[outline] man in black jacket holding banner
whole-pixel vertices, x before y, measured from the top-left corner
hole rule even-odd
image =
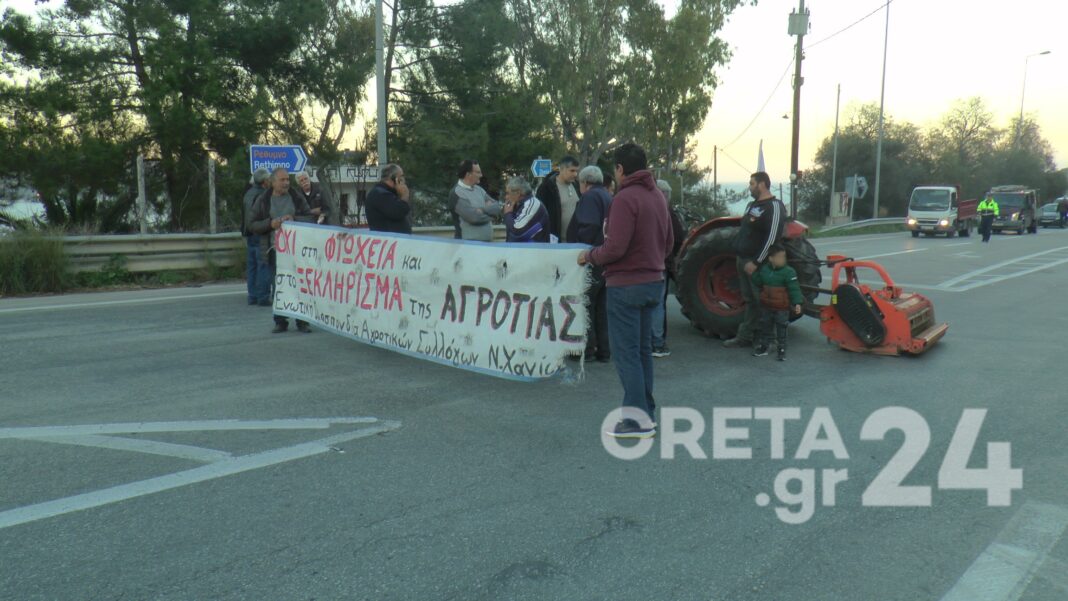
[[[786,222],[786,211],[782,202],[770,193],[770,178],[766,172],[756,172],[751,177],[749,187],[750,193],[754,200],[747,205],[734,245],[737,261],[739,291],[745,303],[744,317],[735,337],[724,341],[723,346],[730,348],[752,346],[760,312],[758,291],[750,278],[767,259],[770,248],[781,240]]]

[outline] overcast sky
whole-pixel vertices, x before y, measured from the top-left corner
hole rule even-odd
[[[936,122],[957,99],[983,96],[1001,127],[1019,112],[1026,55],[1048,50],[1051,54],[1030,59],[1025,111],[1036,116],[1053,147],[1059,167],[1068,165],[1068,115],[1063,114],[1062,101],[1068,97],[1068,79],[1064,74],[1068,53],[1065,30],[1068,25],[1068,4],[1046,0],[893,0],[890,10],[890,30],[886,85],[886,112],[894,118],[912,121],[922,126]],[[781,77],[792,63],[794,39],[787,34],[788,14],[798,3],[781,0],[761,0],[757,5],[738,8],[721,34],[733,49],[733,59],[719,71],[720,82],[707,121],[695,140],[699,166],[711,166],[714,144],[724,148],[719,161],[720,182],[746,181],[755,167],[758,145],[763,140],[767,168],[775,181],[784,181],[789,172],[791,121],[781,118],[792,110],[791,74]],[[806,4],[811,13],[802,91],[800,165],[807,169],[821,140],[833,132],[836,84],[842,84],[842,122],[859,103],[879,101],[885,19],[883,10],[823,44],[813,45],[881,7],[883,0],[809,0]],[[34,0],[0,0],[0,7],[14,6],[21,11],[34,10]],[[662,0],[670,14],[678,0]],[[765,110],[757,117],[759,108],[770,99]]]

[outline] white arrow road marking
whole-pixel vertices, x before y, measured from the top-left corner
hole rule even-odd
[[[144,433],[255,430],[327,429],[336,424],[365,424],[379,422],[375,417],[336,417],[334,418],[308,418],[261,420],[218,420],[163,422],[145,422],[43,427],[0,428],[0,438],[31,438],[65,436]]]
[[[79,436],[33,437],[28,439],[44,442],[127,451],[166,456],[206,463],[212,463],[233,457],[230,452],[187,445],[109,436],[81,435]]]
[[[195,455],[187,458],[212,463],[184,471],[0,512],[0,529],[101,506],[176,488],[325,453],[338,444],[398,429],[401,425],[400,421],[382,420],[371,417],[349,418],[348,417],[253,421],[224,420],[193,422],[153,422],[138,424],[108,424],[30,428],[0,428],[0,439],[26,439],[67,444],[88,444],[109,448],[175,456],[181,453]],[[148,441],[107,437],[100,434],[147,432],[173,432],[292,429],[324,429],[336,424],[369,424],[360,429],[282,448],[234,457],[223,451]]]

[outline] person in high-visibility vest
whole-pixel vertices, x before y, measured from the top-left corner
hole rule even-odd
[[[981,217],[980,227],[979,230],[982,235],[982,240],[984,243],[989,242],[992,231],[992,224],[994,220],[999,214],[999,206],[992,196],[989,196],[978,205],[978,212]]]

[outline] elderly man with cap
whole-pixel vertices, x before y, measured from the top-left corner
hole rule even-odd
[[[246,240],[246,277],[247,283],[248,305],[270,306],[271,302],[270,295],[270,268],[261,247],[260,236],[250,231],[250,221],[253,205],[257,197],[270,187],[270,174],[267,169],[261,167],[256,170],[252,177],[252,182],[245,193],[242,206],[242,218],[241,231]]]

